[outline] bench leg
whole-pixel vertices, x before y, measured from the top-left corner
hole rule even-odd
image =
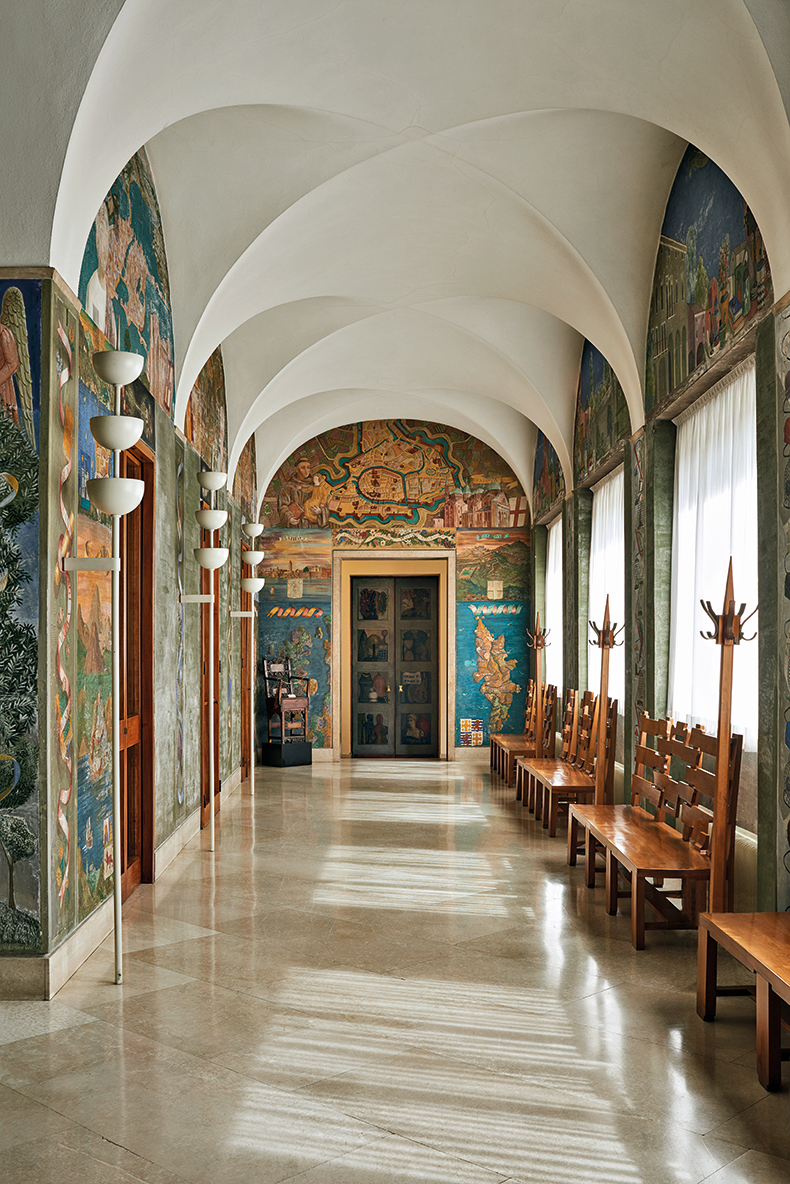
[[[758,1078],[763,1087],[769,1090],[775,1090],[781,1088],[781,1001],[767,980],[758,974],[756,979],[757,1029],[757,1068]]]
[[[549,818],[551,806],[551,785],[544,785],[543,788],[542,813],[542,824],[544,829],[547,829],[549,825]]]
[[[544,788],[541,782],[536,779],[535,784],[534,809],[534,816],[536,821],[541,821]]]
[[[568,824],[568,836],[567,861],[569,866],[576,866],[577,862],[578,828],[578,821],[571,811],[569,811]]]
[[[616,915],[618,910],[618,863],[610,849],[606,849],[605,855],[606,865],[606,907],[608,915]],[[593,877],[593,887],[594,885],[594,875]]]
[[[633,947],[637,950],[643,950],[645,946],[645,878],[633,870],[631,877],[631,902],[632,914],[631,923]]]
[[[698,938],[697,983],[697,1013],[704,1021],[713,1021],[716,1015],[717,965],[718,944],[707,929],[700,928]]]
[[[516,762],[515,777],[515,800],[518,801],[522,800],[523,768]]]
[[[596,841],[589,828],[586,832],[585,843],[585,883],[588,888],[595,888],[596,880],[596,850],[597,846]],[[615,899],[615,912],[616,910],[616,897]]]
[[[549,810],[547,823],[548,827],[549,837],[556,837],[559,805],[559,794],[549,791]]]

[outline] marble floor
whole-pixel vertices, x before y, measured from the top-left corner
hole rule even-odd
[[[105,1184],[268,1184],[293,1180],[303,1184],[490,1184],[534,1181],[556,1184],[785,1184],[790,1180],[789,1065],[781,1093],[767,1094],[755,1078],[754,1005],[742,997],[722,1000],[717,1021],[706,1025],[695,1015],[695,933],[649,934],[646,952],[632,950],[627,918],[606,916],[601,891],[587,891],[580,868],[566,867],[563,836],[551,841],[480,763],[350,761],[289,770],[258,770],[255,798],[239,792],[222,805],[214,855],[198,836],[153,886],[140,887],[125,905],[124,984],[112,985],[112,940],[105,943],[50,1003],[0,1003],[0,1183]]]

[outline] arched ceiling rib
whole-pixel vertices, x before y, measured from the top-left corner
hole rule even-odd
[[[625,390],[633,428],[641,425],[644,347],[655,254],[666,197],[686,140],[708,153],[742,191],[761,226],[778,295],[790,287],[790,127],[764,39],[767,30],[790,31],[787,11],[767,0],[745,0],[663,0],[636,5],[617,0],[499,0],[493,9],[474,0],[396,0],[385,6],[354,0],[229,0],[220,6],[206,0],[127,0],[98,58],[73,126],[53,220],[51,261],[75,288],[89,226],[107,189],[134,150],[147,141],[161,204],[172,283],[177,373],[176,419],[181,422],[191,386],[210,353],[221,342],[226,359],[232,458],[258,422],[272,423],[281,400],[303,403],[320,392],[364,388],[382,398],[405,397],[417,387],[483,398],[530,423],[544,424],[568,471],[581,335],[606,355]],[[116,85],[131,60],[136,64],[134,94]]]

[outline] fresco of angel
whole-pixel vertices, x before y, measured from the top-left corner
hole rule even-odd
[[[33,394],[28,334],[23,295],[19,288],[11,286],[4,293],[0,310],[0,408],[24,428],[32,448],[36,447],[34,423]]]

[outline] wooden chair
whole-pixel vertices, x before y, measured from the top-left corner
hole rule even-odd
[[[308,742],[309,679],[294,676],[291,671],[291,661],[287,659],[263,659],[268,729],[268,743]],[[304,690],[297,690],[301,684]]]
[[[495,770],[503,777],[507,786],[513,785],[515,774],[515,763],[518,757],[543,755],[553,757],[555,752],[556,736],[555,726],[557,688],[552,684],[543,684],[543,715],[536,727],[522,735],[512,735],[500,734],[496,735],[498,754]],[[535,707],[532,714],[536,716],[538,708]]]
[[[568,813],[572,804],[593,802],[596,788],[597,741],[599,728],[605,728],[604,753],[604,792],[608,800],[612,797],[617,729],[618,700],[608,699],[604,714],[601,709],[600,697],[596,696],[591,714],[588,709],[581,717],[576,765],[567,767],[550,776],[545,774],[537,776],[536,799],[536,819],[538,815],[538,804],[542,793],[541,813],[544,827],[548,829],[550,837],[555,837],[560,809]]]
[[[532,768],[538,764],[541,768],[549,765],[555,766],[560,762],[566,762],[575,758],[578,727],[579,701],[578,691],[569,688],[565,694],[562,718],[561,739],[561,752],[559,758],[520,757],[516,759],[515,782],[515,800],[520,800],[524,807],[534,811],[534,777],[531,773]]]
[[[655,816],[640,806],[572,807],[580,823],[587,828],[589,842],[594,840],[606,850],[606,911],[615,916],[620,895],[631,896],[632,943],[636,949],[644,949],[646,929],[696,928],[705,900],[711,873],[711,852],[712,812],[699,805],[700,794],[712,794],[717,774],[702,767],[702,757],[715,758],[717,738],[693,727],[686,741],[669,737],[656,745],[684,764],[685,779],[675,779],[669,773],[658,769],[653,773]],[[732,901],[734,862],[734,833],[743,738],[733,734],[730,745],[728,767],[728,814],[724,831],[727,896]],[[648,905],[660,919],[648,922],[644,914]],[[669,826],[664,819],[671,814],[680,828]],[[627,891],[619,892],[619,880],[626,881]]]

